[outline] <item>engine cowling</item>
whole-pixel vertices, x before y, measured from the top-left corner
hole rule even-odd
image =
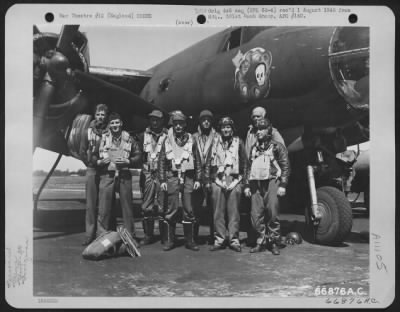
[[[61,139],[60,136],[65,136],[67,130],[76,114],[87,111],[87,98],[78,83],[73,74],[74,70],[78,70],[84,72],[88,72],[89,62],[87,39],[85,35],[78,31],[78,25],[64,25],[59,35],[51,33],[41,33],[36,27],[33,39],[33,152],[36,147],[45,147],[46,149],[65,154],[67,153],[65,141],[59,143]]]
[[[80,153],[80,148],[81,144],[87,135],[87,130],[92,120],[92,116],[87,114],[78,114],[73,121],[70,133],[67,139],[67,145],[71,156],[78,159],[83,161],[86,165],[87,161]]]

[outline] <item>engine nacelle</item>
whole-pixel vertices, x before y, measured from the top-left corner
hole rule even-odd
[[[78,114],[73,121],[70,133],[67,139],[67,145],[71,156],[78,159],[83,161],[86,165],[87,159],[80,153],[80,148],[83,141],[87,135],[87,130],[92,120],[92,116],[87,114]]]

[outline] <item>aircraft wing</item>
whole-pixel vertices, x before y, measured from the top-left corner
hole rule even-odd
[[[150,71],[135,70],[115,68],[108,67],[90,66],[89,69],[89,73],[96,77],[113,84],[126,89],[138,95],[149,80],[152,76],[152,72]]]
[[[110,75],[110,70],[108,74],[96,72],[84,72],[79,70],[75,70],[74,74],[78,84],[85,93],[96,97],[98,101],[106,103],[112,111],[116,111],[123,115],[128,114],[138,114],[144,116],[148,114],[152,110],[157,108],[155,105],[146,101],[139,96],[140,90],[140,85],[145,85],[143,78],[134,79],[132,75],[128,77],[120,74],[123,72],[113,71],[114,75]],[[132,91],[135,89],[139,90],[139,92]],[[146,83],[149,78],[150,77],[146,77]],[[134,81],[140,81],[135,84]],[[122,70],[126,73],[128,71]]]

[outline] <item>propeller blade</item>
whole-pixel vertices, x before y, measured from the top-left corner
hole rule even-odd
[[[45,120],[49,106],[53,100],[56,89],[51,80],[50,76],[46,73],[44,77],[37,96],[34,98],[33,109],[33,123],[34,127],[33,136],[33,152],[36,146],[38,146],[39,142],[43,129]]]
[[[40,33],[40,32],[37,26],[35,24],[33,27],[33,33],[34,35]]]
[[[74,38],[79,28],[79,25],[63,25],[58,41],[56,45],[56,49],[61,52],[65,54],[68,50],[70,48],[70,44]]]

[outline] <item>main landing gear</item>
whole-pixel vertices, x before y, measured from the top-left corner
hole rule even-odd
[[[339,164],[333,153],[322,147],[323,150],[315,150],[311,152],[317,156],[313,166],[310,161],[306,167],[307,171],[308,188],[310,196],[310,199],[306,205],[305,213],[307,234],[311,234],[311,241],[318,244],[327,245],[340,245],[350,232],[352,227],[352,211],[351,206],[343,191],[341,182],[345,177],[347,171],[346,164]],[[329,165],[324,161],[324,155],[328,157]],[[321,186],[316,188],[316,184]],[[308,156],[308,160],[312,159]]]
[[[313,242],[320,244],[329,245],[340,244],[350,232],[352,227],[352,210],[349,202],[342,191],[332,186],[322,186],[315,190],[315,184],[310,182],[313,178],[313,169],[308,166],[309,180],[311,199],[311,205],[306,206],[305,214],[307,230],[311,233]]]

